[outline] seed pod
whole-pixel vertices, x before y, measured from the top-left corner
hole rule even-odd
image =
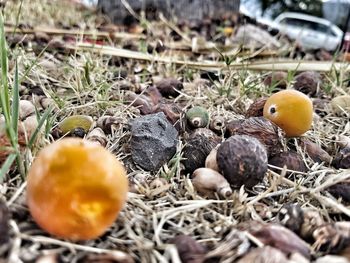
[[[287,258],[284,253],[277,249],[269,246],[265,246],[260,248],[256,248],[252,250],[244,256],[244,257],[237,261],[237,263],[251,263],[255,262],[264,263],[280,263],[285,262],[283,263],[289,262]]]
[[[228,182],[238,188],[244,185],[248,188],[251,188],[262,181],[267,170],[267,153],[265,147],[260,142],[260,141],[253,137],[245,135],[234,135],[222,143],[218,149],[217,156],[218,167]]]
[[[220,135],[223,134],[225,134],[226,129],[225,124],[226,122],[224,116],[216,115],[212,116],[211,117],[209,127],[211,130]]]
[[[318,88],[322,83],[321,75],[317,72],[313,71],[306,71],[297,75],[294,79],[295,82],[293,86],[294,88],[295,89],[303,93],[308,95],[313,96],[317,93]]]
[[[286,152],[282,152],[273,156],[273,157],[269,159],[269,164],[278,167],[282,168],[286,166],[288,170],[291,170],[299,172],[306,172],[307,168],[303,160],[297,152],[292,151],[288,151]]]
[[[112,132],[112,130],[118,130],[122,128],[123,124],[123,120],[120,118],[112,116],[104,115],[106,116],[101,116],[97,121],[96,125],[100,128],[107,134],[111,134]]]
[[[86,133],[89,131],[93,123],[93,120],[91,116],[83,115],[73,115],[71,116],[66,118],[58,124],[59,129],[61,130],[62,134],[67,134],[71,133],[74,129],[78,128],[82,128],[85,132]]]
[[[156,87],[162,95],[163,96],[167,98],[171,98],[171,97],[175,98],[176,97],[181,93],[177,92],[183,90],[183,86],[182,82],[174,78],[165,78],[156,83],[155,84]]]
[[[107,145],[107,138],[105,134],[102,129],[97,127],[92,130],[87,134],[86,139],[87,140],[94,142],[104,147]]]
[[[201,193],[209,196],[213,196],[213,192],[217,192],[220,196],[224,198],[228,198],[232,194],[232,190],[229,184],[225,178],[219,173],[209,168],[198,168],[193,172],[192,177],[192,181],[193,185],[197,191]]]
[[[188,137],[184,139],[184,143],[183,156],[184,160],[182,162],[187,172],[191,173],[198,168],[205,166],[205,161],[207,157],[211,151],[215,146],[221,142],[221,138],[214,133],[210,130],[205,128],[200,128],[192,132]]]
[[[217,145],[217,146],[213,148],[207,157],[205,161],[205,167],[213,170],[218,172],[220,171],[217,162],[217,149],[219,148],[220,144]]]
[[[196,107],[193,107],[186,112],[186,118],[189,125],[193,128],[203,128],[208,126],[209,122],[209,115],[206,109],[202,107],[198,106],[194,106]]]
[[[288,74],[285,72],[281,71],[277,71],[269,74],[264,80],[264,84],[267,86],[272,86],[277,88],[278,89],[284,89],[286,88],[288,84],[287,80],[288,78]]]
[[[318,145],[305,138],[301,138],[300,141],[301,147],[304,148],[307,153],[312,160],[319,163],[323,162],[327,165],[331,163],[332,159],[331,156]]]
[[[263,115],[263,111],[265,103],[266,103],[267,97],[261,97],[263,98],[259,98],[252,103],[249,107],[245,115],[246,118],[255,117],[262,117]]]
[[[308,241],[312,239],[314,230],[325,223],[318,211],[309,209],[305,209],[303,210],[304,216],[304,220],[302,226],[301,225],[300,235],[303,239]]]
[[[278,213],[276,219],[277,217],[278,222],[289,229],[298,234],[304,221],[304,216],[303,211],[300,206],[299,204],[286,204],[281,207],[281,208]]]
[[[186,235],[179,235],[169,241],[169,243],[175,244],[176,247],[181,260],[181,262],[188,263],[203,263],[205,260],[206,248],[192,238]]]
[[[333,110],[334,113],[338,115],[342,115],[345,113],[349,112],[350,108],[350,96],[348,95],[341,95],[343,96],[338,96],[332,99],[331,102],[331,106]]]
[[[242,121],[238,120],[233,121],[227,124],[227,135],[231,136],[235,134],[240,135],[248,135],[253,137],[259,140],[266,148],[268,155],[271,156],[280,152],[282,148],[281,139],[279,132],[279,128],[274,124],[265,118],[263,117],[252,117]]]

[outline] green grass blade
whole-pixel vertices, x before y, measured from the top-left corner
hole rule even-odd
[[[41,128],[45,122],[48,118],[50,113],[51,113],[52,109],[52,107],[49,107],[44,113],[40,119],[37,127],[31,137],[29,141],[28,146],[29,148],[33,148],[32,147],[39,132]]]
[[[18,129],[19,111],[19,100],[20,102],[19,93],[19,84],[18,69],[18,65],[16,60],[15,67],[14,84],[12,92],[13,99],[12,104],[12,122],[14,133],[16,134],[18,133]],[[16,135],[16,139],[18,139],[17,137]]]
[[[9,113],[10,107],[9,95],[8,86],[8,64],[7,51],[4,27],[3,17],[1,13],[0,14],[0,43],[1,65],[1,71],[2,75],[1,77],[2,81],[2,85],[0,94],[1,102],[3,113],[5,117],[6,122],[9,123],[10,121],[10,111]]]
[[[13,153],[8,156],[6,160],[3,164],[0,170],[0,181],[1,183],[3,179],[8,172],[11,166],[15,160],[17,156],[15,153]]]

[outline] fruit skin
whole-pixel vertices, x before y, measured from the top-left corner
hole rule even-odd
[[[128,188],[128,182],[124,167],[112,154],[102,147],[91,142],[76,138],[65,138],[42,149],[33,163],[29,171],[27,181],[27,201],[30,212],[37,224],[49,233],[56,236],[73,240],[85,240],[94,239],[103,234],[113,223],[116,219],[126,200]]]
[[[309,97],[302,93],[298,91],[294,90],[283,90],[272,95],[266,102],[264,108],[264,117],[270,120],[280,127],[285,132],[287,137],[291,137],[300,136],[311,128],[312,121],[313,115],[313,106],[312,102]]]

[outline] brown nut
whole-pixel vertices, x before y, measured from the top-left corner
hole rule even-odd
[[[234,135],[222,143],[218,149],[217,156],[218,167],[228,182],[238,188],[244,185],[248,188],[251,188],[262,181],[267,170],[267,153],[265,147],[260,142],[260,141],[253,137],[245,135]]]
[[[285,72],[281,71],[277,71],[275,72],[271,72],[264,80],[264,84],[267,86],[274,87],[279,90],[284,89],[287,87],[288,83],[288,74]]]
[[[303,93],[308,95],[313,96],[317,93],[318,88],[322,83],[321,75],[317,72],[313,71],[306,71],[297,75],[294,79],[295,82],[293,86],[294,88],[295,89]]]
[[[303,160],[300,155],[296,152],[292,151],[288,151],[286,152],[282,152],[273,156],[273,157],[269,159],[269,164],[278,167],[282,169],[285,165],[289,171],[290,170],[291,170],[299,172],[306,172],[307,168]],[[281,170],[276,170],[279,171]]]
[[[271,156],[280,152],[282,148],[281,140],[282,140],[279,132],[279,128],[274,124],[267,119],[263,117],[253,117],[243,120],[237,120],[230,122],[226,125],[227,127],[227,135],[231,136],[235,134],[242,135],[248,135],[253,137],[259,140],[266,148],[268,155]]]
[[[169,243],[173,243],[176,246],[181,262],[194,263],[203,263],[205,260],[206,248],[204,247],[191,237],[190,237],[186,235],[179,235],[169,241]]]
[[[213,192],[217,192],[221,197],[226,198],[232,195],[232,190],[229,184],[225,178],[219,173],[209,168],[198,168],[193,172],[192,177],[192,183],[196,190],[199,192],[209,196],[213,196]]]
[[[161,80],[156,83],[155,84],[156,87],[162,95],[163,96],[167,98],[171,98],[171,97],[175,98],[176,97],[181,93],[177,92],[183,90],[183,86],[182,82],[174,78],[166,78]]]
[[[305,138],[301,138],[300,140],[300,144],[302,148],[304,148],[306,152],[312,160],[319,163],[323,162],[327,165],[331,163],[332,159],[332,157],[324,150],[318,145],[317,144],[310,141],[309,139]]]
[[[221,139],[220,137],[210,130],[206,128],[200,128],[192,132],[188,137],[184,138],[184,142],[183,155],[184,160],[182,162],[187,172],[191,173],[198,168],[205,166],[205,161],[207,157],[211,151],[216,145],[220,143]]]
[[[262,117],[263,115],[263,111],[265,103],[266,103],[267,97],[263,97],[255,100],[249,107],[245,115],[246,118],[255,117]]]

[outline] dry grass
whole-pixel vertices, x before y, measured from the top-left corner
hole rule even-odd
[[[6,181],[0,185],[0,196],[5,199],[12,212],[11,231],[11,243],[0,251],[0,256],[11,262],[29,262],[44,254],[57,253],[63,262],[77,262],[90,253],[110,253],[117,250],[125,252],[137,262],[179,262],[177,252],[168,240],[179,234],[188,234],[210,249],[210,256],[220,257],[221,262],[231,262],[249,248],[248,240],[253,240],[248,234],[240,236],[233,231],[237,223],[253,220],[270,222],[284,203],[298,203],[304,208],[316,209],[326,221],[339,220],[348,220],[350,213],[349,207],[331,196],[324,190],[326,186],[349,179],[349,172],[314,163],[300,147],[296,147],[310,170],[304,174],[295,172],[288,179],[270,170],[264,182],[248,192],[243,189],[237,190],[230,200],[206,199],[201,197],[194,190],[188,175],[181,174],[181,165],[175,162],[176,167],[167,167],[174,173],[166,175],[168,184],[160,188],[153,189],[146,185],[140,187],[140,194],[129,194],[127,204],[112,228],[100,239],[77,244],[49,237],[32,221],[25,203],[25,183],[19,175],[12,173]],[[10,49],[10,77],[14,72],[13,58],[18,58],[19,72],[25,90],[35,86],[40,87],[48,97],[53,98],[59,109],[52,117],[53,128],[62,119],[73,114],[87,114],[95,119],[106,114],[120,116],[126,124],[129,119],[139,115],[139,110],[123,103],[125,91],[121,89],[122,80],[115,78],[121,68],[127,71],[130,87],[144,86],[151,82],[153,78],[170,76],[182,78],[186,85],[178,100],[187,105],[205,105],[211,114],[222,114],[229,119],[244,118],[243,114],[254,98],[269,94],[269,90],[261,83],[265,72],[249,70],[243,66],[239,70],[223,67],[226,73],[218,81],[204,85],[198,82],[200,71],[185,64],[159,63],[155,60],[144,60],[120,58],[79,49],[69,52],[59,52],[55,50],[44,50],[45,46],[23,46],[19,45]],[[60,28],[77,26],[82,30],[93,30],[99,22],[96,15],[90,10],[79,10],[68,1],[34,0],[24,1],[19,17],[19,25],[34,27],[40,26]],[[330,112],[326,116],[315,122],[312,130],[306,133],[306,137],[334,153],[336,148],[332,135],[350,135],[348,118],[339,117]],[[146,40],[130,40],[110,39],[108,43],[120,48],[128,41],[143,53],[148,43],[155,43],[159,34],[168,35],[171,27],[165,21],[149,23]],[[331,95],[349,94],[346,79],[348,75],[345,69],[326,73],[326,81],[331,87]],[[107,147],[122,160],[128,160],[123,148],[129,132],[119,130],[108,137]],[[184,61],[202,61],[211,57],[210,53],[194,54],[168,49],[161,55],[170,58],[179,58]],[[4,11],[6,26],[15,26],[20,1],[7,1]],[[150,174],[134,167],[129,173],[129,177],[146,176],[150,181],[162,173]],[[39,145],[25,158],[30,162],[38,149],[43,146]],[[75,42],[80,42],[82,35],[78,35]],[[22,34],[24,40],[32,34]],[[216,61],[221,56],[214,52]],[[50,136],[44,143],[50,143]],[[172,43],[170,37],[166,43]],[[75,45],[74,41],[66,45]],[[63,39],[59,35],[54,38]]]

